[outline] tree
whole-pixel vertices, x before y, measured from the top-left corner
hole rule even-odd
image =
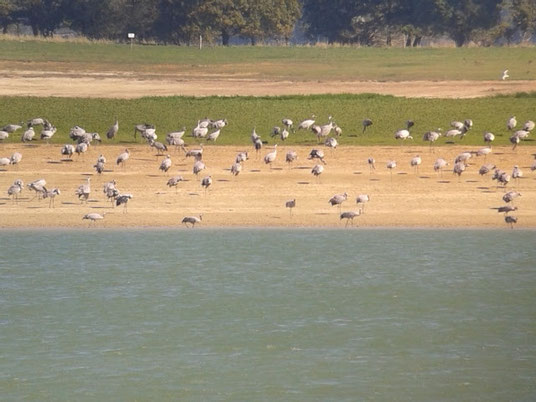
[[[63,0],[18,0],[17,7],[17,12],[18,16],[26,20],[31,27],[34,35],[52,36],[54,31],[64,19],[63,9]]]
[[[210,38],[215,34],[219,35],[224,46],[228,46],[231,37],[240,33],[245,24],[245,21],[243,13],[246,8],[246,0],[208,0],[201,3],[192,13],[192,23],[201,28],[202,32]]]
[[[500,0],[435,0],[437,9],[441,19],[441,29],[453,39],[457,47],[465,45],[472,37],[473,32],[483,29],[488,29],[496,25],[499,19],[499,6]]]
[[[511,21],[511,29],[514,31],[519,31],[523,36],[528,35],[536,34],[536,2],[533,0],[508,0],[503,2],[502,7],[510,17]]]

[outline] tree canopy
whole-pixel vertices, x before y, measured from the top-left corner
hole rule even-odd
[[[525,38],[536,34],[536,1],[532,0],[0,0],[0,23],[4,33],[10,24],[28,24],[35,35],[51,36],[59,26],[67,26],[90,38],[124,40],[127,32],[135,32],[139,39],[178,44],[196,44],[200,34],[206,41],[228,45],[232,37],[241,38],[253,44],[268,41],[288,42],[297,26],[313,41],[320,38],[329,42],[352,43],[368,46],[381,45],[390,46],[394,37],[404,37],[406,46],[418,46],[424,37],[449,36],[458,47],[485,35],[494,40],[502,37],[509,43],[516,38]]]

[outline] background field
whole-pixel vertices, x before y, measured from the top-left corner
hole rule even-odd
[[[135,124],[144,122],[155,123],[160,140],[164,141],[166,133],[186,127],[187,131],[185,138],[188,143],[193,143],[190,133],[198,120],[207,117],[214,119],[226,118],[229,123],[217,140],[217,144],[250,144],[250,135],[253,128],[269,143],[282,142],[279,138],[270,138],[273,126],[281,126],[281,118],[292,118],[296,124],[315,113],[320,124],[327,123],[329,114],[343,130],[343,134],[339,139],[340,144],[353,145],[389,145],[395,143],[394,132],[403,127],[408,119],[415,120],[415,126],[412,130],[415,143],[422,143],[422,133],[439,127],[446,131],[452,120],[474,119],[474,127],[463,140],[456,139],[457,144],[483,144],[482,133],[491,130],[496,136],[495,145],[507,145],[511,134],[506,128],[506,121],[510,115],[516,115],[519,126],[529,119],[536,120],[535,102],[536,94],[459,100],[447,99],[412,99],[366,94],[361,95],[330,95],[271,97],[208,97],[204,98],[180,97],[146,98],[128,100],[118,99],[45,98],[25,97],[0,97],[1,124],[23,122],[38,116],[47,117],[59,130],[53,138],[52,143],[72,142],[67,136],[71,127],[78,125],[90,132],[99,132],[104,138],[107,130],[113,123],[115,117],[119,118],[120,128],[117,138],[112,143],[134,141],[133,128]],[[311,132],[302,130],[290,135],[286,142],[290,144],[314,144],[318,141]],[[365,118],[372,118],[374,125],[363,135],[361,122]],[[21,130],[9,138],[6,142],[20,142]],[[448,139],[442,138],[436,143],[445,144]],[[39,137],[40,127],[35,133]]]
[[[319,80],[377,80],[381,81],[428,80],[498,80],[502,71],[508,67],[513,80],[536,80],[536,48],[408,48],[306,47],[217,47],[200,50],[194,47],[160,46],[134,46],[132,51],[128,45],[101,43],[87,43],[0,39],[0,69],[53,70],[76,73],[81,71],[146,73],[156,75],[178,74],[192,78],[203,76],[224,77],[245,77],[258,79]]]

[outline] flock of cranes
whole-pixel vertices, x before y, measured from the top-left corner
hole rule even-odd
[[[184,159],[193,158],[192,173],[197,177],[207,168],[203,156],[203,144],[195,148],[187,148],[184,137],[187,128],[166,134],[166,144],[159,142],[154,124],[142,123],[134,126],[134,138],[139,134],[156,153],[157,157],[166,155],[159,165],[160,172],[168,173],[173,165],[168,145],[184,152]],[[317,138],[319,144],[323,144],[332,151],[339,145],[336,138],[342,136],[342,130],[330,115],[326,124],[316,125],[315,115],[300,122],[295,130],[293,121],[287,117],[281,120],[282,126],[275,126],[270,135],[284,141],[291,135],[301,130],[311,131]],[[88,132],[80,126],[74,126],[68,135],[77,145],[65,144],[60,151],[63,157],[72,158],[75,153],[79,155],[86,153],[93,142],[102,142],[100,134]],[[195,141],[216,141],[228,123],[226,119],[213,120],[206,118],[199,121],[190,134]],[[483,138],[486,146],[475,151],[464,152],[458,155],[452,163],[452,172],[460,178],[470,164],[469,161],[476,157],[489,155],[492,151],[491,145],[496,135],[490,132],[485,132]],[[424,132],[423,141],[429,142],[430,146],[441,137],[452,138],[457,137],[462,138],[473,128],[473,121],[469,119],[450,122],[451,128],[444,133],[440,129]],[[333,206],[338,206],[340,219],[346,219],[346,226],[356,218],[364,213],[364,205],[372,198],[367,194],[359,194],[356,199],[356,204],[361,207],[351,211],[341,211],[341,206],[348,198],[347,192],[335,195],[327,201]],[[35,127],[42,126],[40,138],[48,143],[57,130],[46,118],[35,118],[28,121],[21,137],[23,144],[35,139]],[[492,179],[505,188],[513,178],[516,182],[524,175],[517,164],[510,173],[489,163],[481,166],[478,173],[483,176],[492,172]],[[518,131],[516,116],[510,116],[506,122],[506,129],[511,133],[510,140],[514,150],[521,140],[525,140],[535,127],[535,123],[528,119]],[[134,195],[117,190],[115,179],[104,185],[103,192],[114,206],[123,206],[123,212],[127,214],[127,205]],[[60,188],[48,189],[44,178],[29,183],[26,187],[40,199],[49,198],[49,207],[53,208],[55,197],[61,194]],[[307,160],[318,161],[311,169],[310,173],[320,181],[320,177],[327,167],[326,157],[323,148],[315,147],[308,153]],[[511,191],[504,194],[503,201],[508,204],[496,209],[505,215],[505,222],[512,226],[518,219],[510,214],[518,209],[510,204],[521,194],[516,191]],[[249,159],[248,152],[238,152],[229,170],[236,177],[242,172],[244,163]],[[415,125],[415,121],[407,120],[404,128],[395,131],[394,138],[401,141],[414,140],[411,131]],[[91,193],[90,177],[73,192],[81,203],[87,203]],[[266,143],[253,128],[250,138],[253,148],[258,158]],[[278,157],[277,142],[261,159],[271,170]],[[7,124],[0,129],[0,140],[5,140],[12,134],[23,128],[23,124]],[[25,187],[21,179],[16,179],[6,192],[16,201]],[[21,152],[15,152],[9,157],[0,157],[0,166],[17,165],[22,161]],[[116,157],[116,166],[126,170],[131,151],[127,148]],[[98,175],[102,175],[105,171],[106,157],[101,153],[93,167]],[[451,164],[444,159],[438,157],[432,166],[439,175]],[[119,133],[119,122],[117,117],[105,135],[108,140],[113,139]],[[198,216],[186,216],[181,222],[187,226],[192,227],[201,222],[202,215]],[[409,164],[418,175],[423,159],[419,154],[410,159]],[[176,189],[184,179],[181,175],[176,175],[167,180],[167,187]],[[297,160],[299,154],[294,150],[287,150],[284,160],[289,166]],[[200,184],[206,193],[213,182],[212,175],[201,177]],[[91,213],[82,216],[91,222],[103,219],[105,214]],[[397,167],[397,160],[388,160],[385,166],[390,171],[391,181],[393,172]],[[371,175],[377,169],[376,159],[371,156],[367,161]],[[362,132],[372,129],[373,121],[367,118],[362,121]],[[284,203],[291,215],[297,204],[295,198]],[[536,170],[536,159],[531,166],[532,171]]]

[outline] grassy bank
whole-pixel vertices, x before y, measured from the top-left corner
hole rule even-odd
[[[10,123],[19,123],[38,116],[47,118],[59,129],[52,142],[57,143],[71,142],[68,136],[70,127],[78,125],[91,132],[99,132],[103,137],[116,116],[119,120],[120,128],[118,136],[112,142],[133,142],[133,125],[144,122],[155,123],[160,140],[164,140],[165,134],[185,126],[188,134],[184,137],[190,144],[194,141],[188,136],[198,119],[209,117],[213,119],[226,118],[230,124],[223,131],[216,144],[248,144],[251,131],[255,127],[258,134],[270,143],[281,142],[268,136],[274,126],[281,126],[281,118],[291,118],[296,124],[315,113],[318,123],[325,124],[330,114],[343,131],[340,144],[363,145],[390,145],[396,143],[393,137],[395,130],[403,128],[406,120],[415,120],[415,127],[411,130],[416,143],[422,143],[422,136],[425,131],[442,127],[445,132],[452,120],[473,119],[474,127],[462,142],[468,145],[482,145],[482,132],[491,130],[496,136],[495,145],[507,145],[510,134],[506,129],[506,120],[511,115],[516,115],[520,126],[528,119],[536,120],[535,102],[536,94],[458,100],[448,99],[410,99],[366,94],[361,95],[328,95],[273,97],[209,97],[205,98],[179,97],[144,98],[131,100],[108,99],[12,97],[0,97],[1,126]],[[316,144],[316,139],[311,132],[299,131],[286,141],[291,144]],[[365,117],[374,120],[373,126],[363,135],[361,123]],[[21,131],[10,137],[6,142],[19,142]],[[446,139],[439,139],[438,144],[444,144]],[[36,138],[40,137],[38,128]]]
[[[190,76],[211,74],[299,80],[453,80],[497,80],[504,68],[509,68],[512,79],[527,80],[536,80],[536,48],[409,48],[305,47],[208,47],[201,50],[194,47],[162,46],[147,46],[135,45],[132,50],[127,44],[80,42],[16,40],[0,38],[0,67],[39,70],[150,72],[155,74],[178,73]]]

